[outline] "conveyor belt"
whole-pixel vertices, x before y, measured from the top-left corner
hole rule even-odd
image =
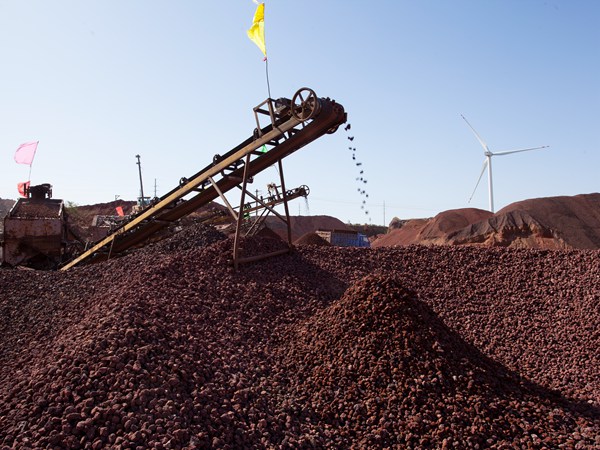
[[[245,185],[247,180],[276,163],[281,164],[282,159],[325,134],[332,133],[347,120],[343,106],[328,98],[317,98],[313,90],[302,88],[290,99],[268,99],[254,109],[257,126],[252,136],[222,156],[216,155],[213,162],[191,177],[182,179],[179,185],[108,236],[94,244],[90,249],[63,266],[61,270],[66,270],[78,264],[101,261],[142,244],[157,232],[217,198],[237,186]],[[260,118],[266,116],[270,120],[270,125],[260,128]],[[190,199],[183,199],[192,195]]]

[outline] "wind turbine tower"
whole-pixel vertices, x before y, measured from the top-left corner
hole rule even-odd
[[[488,184],[489,206],[490,211],[494,213],[493,189],[492,168],[492,156],[499,156],[528,151],[546,148],[550,146],[544,146],[504,151],[492,152],[477,132],[461,113],[461,116],[469,126],[484,149],[485,158],[481,172],[474,190],[469,199],[470,202],[477,188],[487,167],[488,175]]]

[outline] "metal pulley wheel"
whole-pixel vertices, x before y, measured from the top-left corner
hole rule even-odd
[[[301,185],[299,189],[299,190],[304,193],[302,194],[305,198],[306,197],[309,195],[310,191],[309,187],[305,185]]]
[[[293,95],[291,113],[296,120],[303,121],[309,120],[318,114],[320,110],[320,102],[313,90],[308,88],[301,88]]]

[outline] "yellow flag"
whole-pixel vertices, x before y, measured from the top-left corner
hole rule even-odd
[[[262,52],[266,59],[266,50],[264,28],[264,3],[260,3],[257,7],[255,14],[254,13],[253,23],[251,27],[247,32],[248,37],[257,45]]]

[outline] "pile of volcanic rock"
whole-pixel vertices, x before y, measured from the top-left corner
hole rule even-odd
[[[599,283],[600,267],[598,253],[411,246],[398,249],[344,249],[326,246],[304,246],[289,254],[232,269],[232,241],[199,225],[124,257],[63,272],[0,270],[0,448],[136,448],[177,449],[228,448],[594,448],[600,445]],[[273,239],[257,238],[243,241],[245,251],[271,251],[279,245]]]
[[[318,234],[314,232],[310,233],[306,233],[294,242],[294,245],[299,246],[315,245],[322,246],[330,246],[331,244],[326,240]]]

